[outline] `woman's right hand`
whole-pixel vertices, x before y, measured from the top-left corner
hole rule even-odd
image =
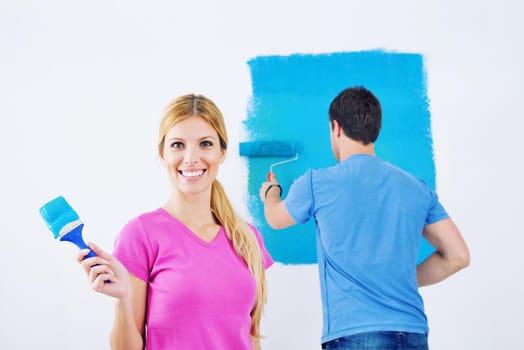
[[[83,249],[78,253],[77,260],[82,266],[88,277],[92,289],[100,293],[117,298],[122,298],[129,296],[131,288],[129,273],[123,264],[114,257],[100,248],[95,244],[89,242],[88,247],[98,256],[89,258],[84,257],[89,253],[89,249]]]

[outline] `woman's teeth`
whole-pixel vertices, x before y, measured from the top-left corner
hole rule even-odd
[[[204,170],[199,170],[195,171],[181,171],[181,174],[186,177],[196,177],[201,176],[204,172]]]

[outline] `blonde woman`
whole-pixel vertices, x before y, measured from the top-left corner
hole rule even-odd
[[[87,251],[81,251],[78,258],[89,278],[92,288],[96,291],[116,298],[115,319],[110,338],[111,349],[135,349],[162,350],[167,349],[244,350],[260,348],[260,321],[266,297],[265,271],[273,262],[258,231],[237,215],[216,177],[220,166],[225,159],[228,139],[222,114],[211,100],[203,96],[190,94],[179,97],[167,106],[160,124],[158,150],[161,161],[167,170],[172,187],[170,198],[160,208],[131,219],[120,232],[116,240],[112,256],[95,245],[89,244],[98,257],[84,259]]]

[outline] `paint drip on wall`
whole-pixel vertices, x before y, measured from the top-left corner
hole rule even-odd
[[[293,181],[309,168],[319,168],[332,165],[336,162],[332,154],[329,139],[328,108],[333,98],[346,87],[360,85],[370,89],[381,102],[383,113],[382,130],[375,145],[376,155],[410,172],[426,182],[431,188],[435,189],[435,171],[430,124],[430,115],[423,58],[421,54],[388,52],[377,50],[370,51],[324,54],[277,56],[259,56],[248,61],[251,75],[252,95],[245,124],[249,141],[287,140],[296,144],[299,155],[298,160],[276,167],[275,173],[284,190],[283,197]],[[259,185],[264,181],[270,165],[284,159],[267,157],[261,158],[247,158],[248,176],[248,206],[256,225],[262,233],[267,247],[275,261],[287,264],[307,264],[316,263],[315,225],[313,221],[278,231],[270,228],[264,220],[262,206],[258,196]],[[435,250],[424,238],[419,251],[418,262],[422,261]]]

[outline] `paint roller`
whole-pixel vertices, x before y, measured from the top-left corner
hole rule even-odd
[[[241,142],[239,145],[239,152],[240,156],[253,157],[291,157],[291,158],[276,162],[271,164],[269,172],[267,175],[267,180],[270,181],[270,177],[273,172],[273,167],[297,160],[298,158],[298,152],[296,146],[293,142],[283,141],[253,141],[251,142]]]

